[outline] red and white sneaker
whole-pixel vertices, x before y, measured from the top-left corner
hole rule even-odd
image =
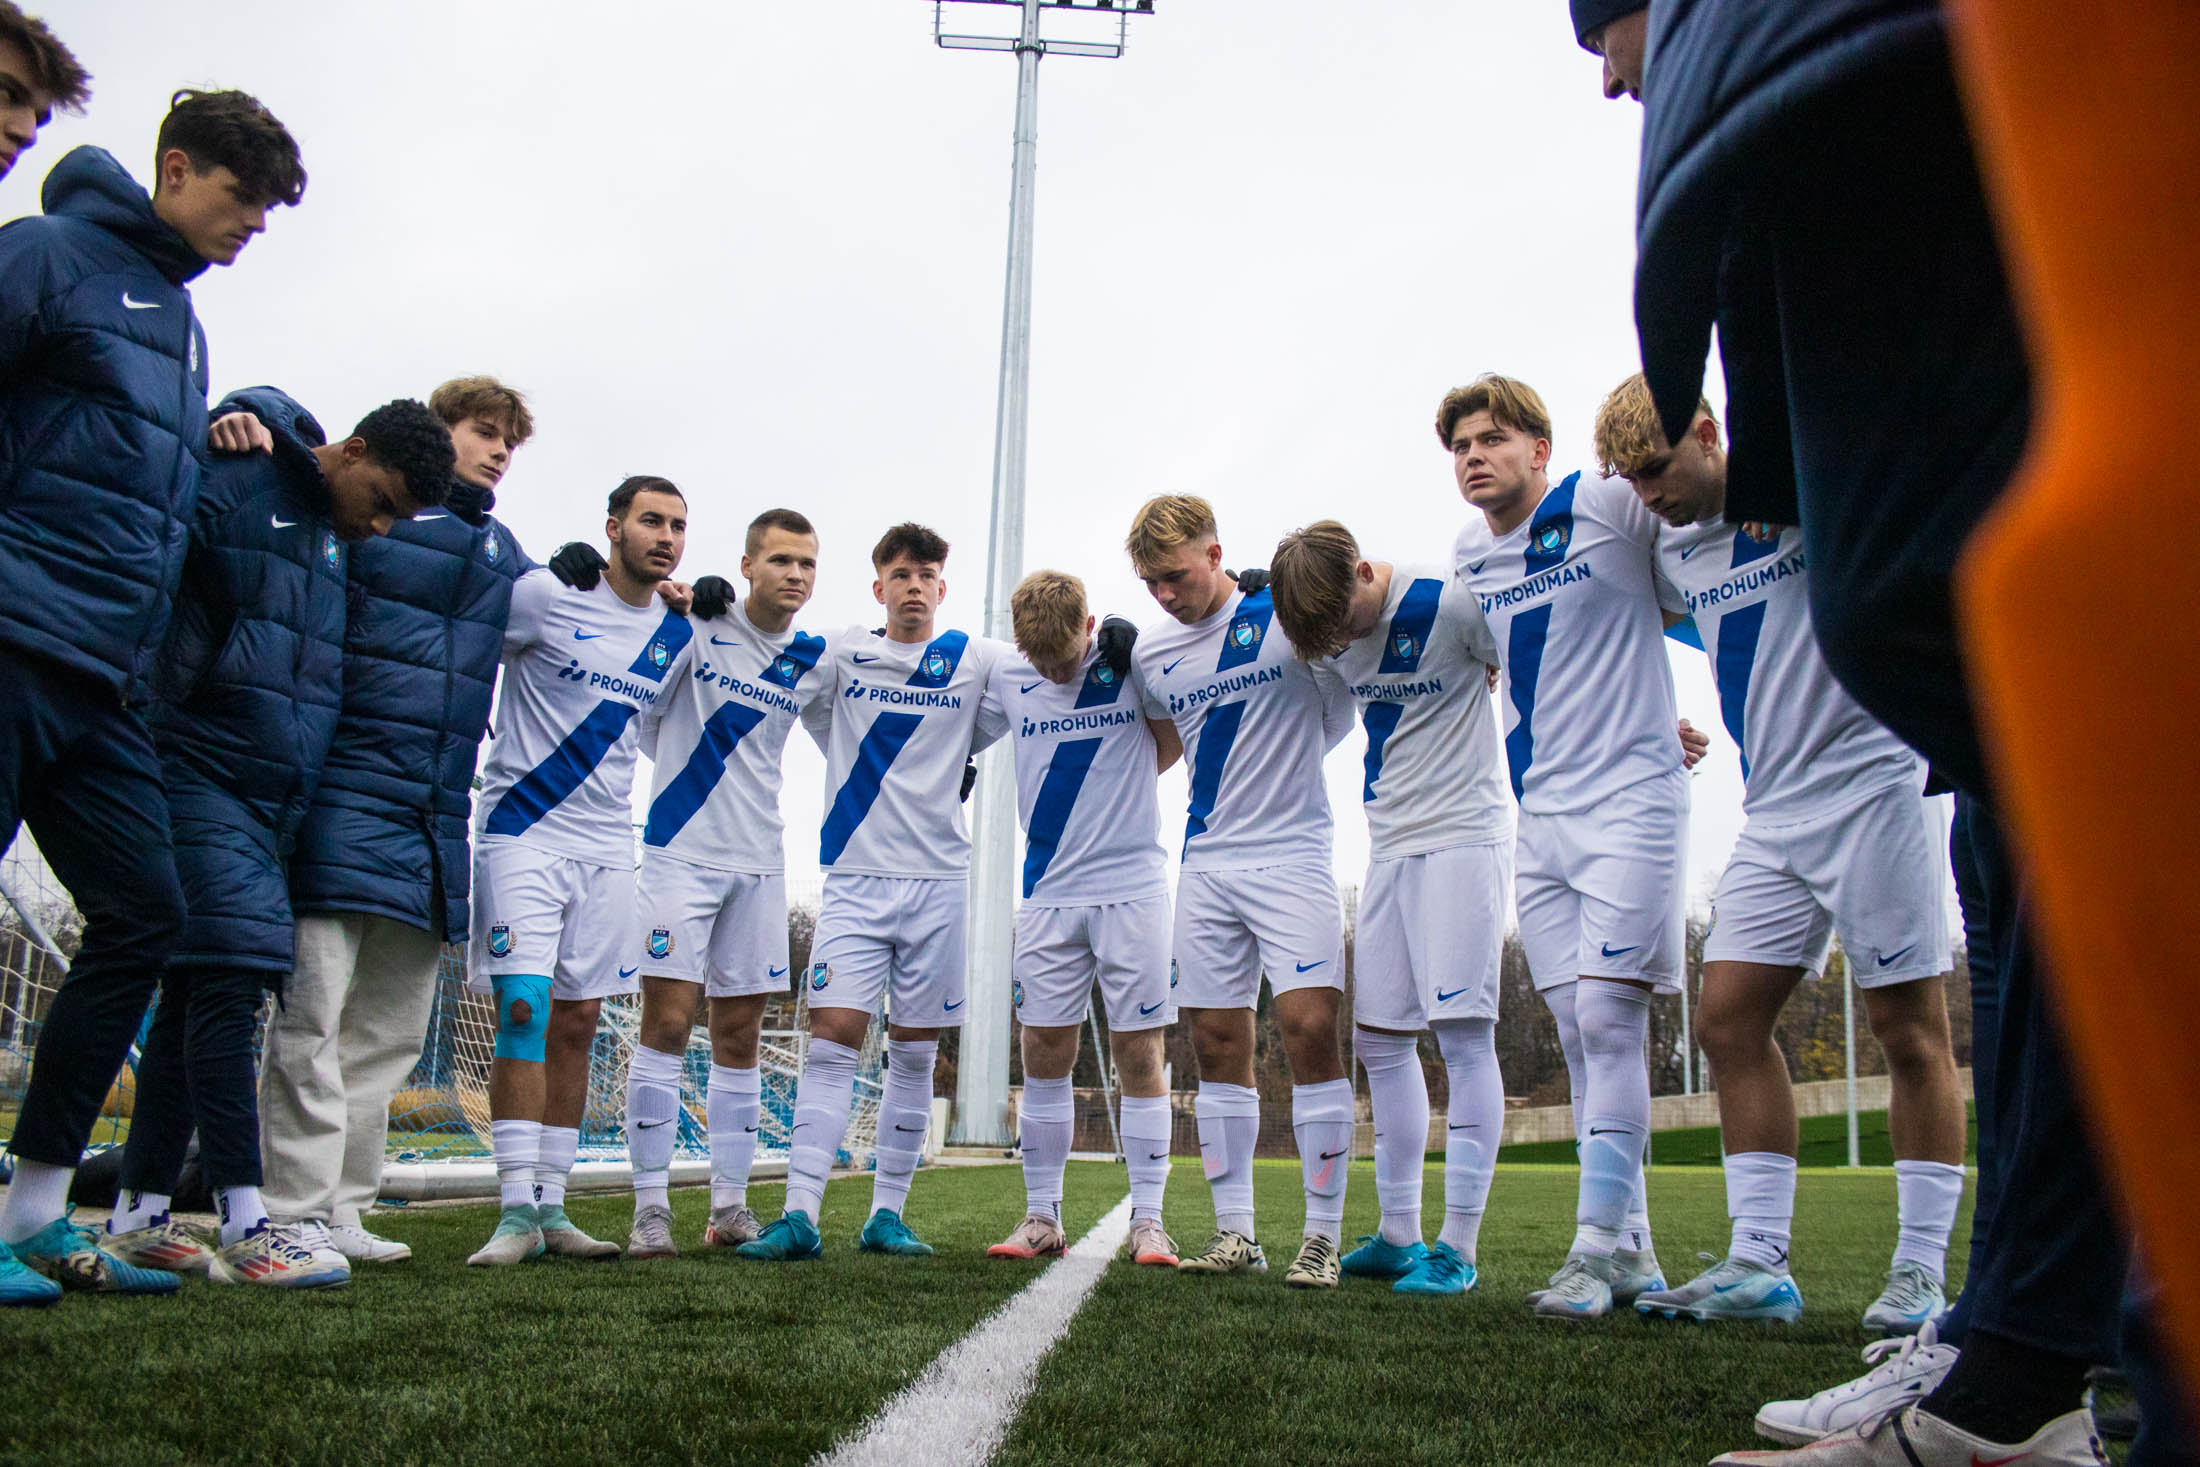
[[[989,1257],[1027,1259],[1061,1256],[1067,1249],[1066,1234],[1055,1219],[1034,1213],[1028,1215],[1008,1238],[986,1250]]]
[[[1157,1218],[1134,1219],[1123,1249],[1134,1263],[1141,1265],[1174,1267],[1180,1262],[1175,1242],[1164,1229]]]
[[[134,1266],[182,1274],[207,1272],[215,1254],[196,1232],[163,1211],[144,1227],[117,1234],[103,1234],[101,1244],[108,1253]]]
[[[351,1276],[348,1262],[338,1256],[332,1265],[317,1254],[313,1245],[297,1236],[298,1224],[275,1224],[263,1219],[236,1242],[220,1249],[210,1263],[209,1276],[216,1283],[307,1289],[348,1285]]]

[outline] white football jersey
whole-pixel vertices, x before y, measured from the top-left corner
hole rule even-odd
[[[1283,631],[1272,626],[1273,602],[1266,589],[1250,597],[1234,592],[1218,612],[1190,626],[1171,619],[1140,632],[1134,661],[1149,716],[1174,720],[1184,746],[1191,786],[1182,861],[1184,869],[1241,870],[1304,863],[1328,866],[1333,826],[1321,769],[1323,754],[1352,727],[1353,704],[1333,666],[1299,661]]]
[[[1550,486],[1528,520],[1500,539],[1476,513],[1459,536],[1454,555],[1458,574],[1474,592],[1495,640],[1503,673],[1504,741],[1512,789],[1523,810],[1543,815],[1588,810],[1610,792],[1683,767],[1675,698],[1663,641],[1662,610],[1685,611],[1679,592],[1655,574],[1655,522],[1624,480],[1574,474]]]
[[[1513,814],[1485,668],[1499,662],[1494,640],[1472,594],[1441,567],[1394,564],[1377,626],[1330,660],[1360,711],[1367,739],[1363,798],[1374,858],[1424,854],[1460,845],[1506,840],[1512,835]]]
[[[1020,656],[1002,662],[993,674],[987,700],[1003,711],[1013,747],[1020,819],[1026,837],[1020,889],[1026,906],[1092,906],[1142,900],[1166,894],[1164,850],[1160,843],[1156,745],[1148,725],[1136,671],[1120,677],[1089,648],[1077,678],[1064,685],[1047,680]]]
[[[756,628],[738,602],[721,619],[691,620],[693,648],[689,672],[655,709],[643,745],[657,762],[643,842],[690,863],[735,872],[770,874],[784,870],[783,825],[779,804],[783,752],[789,732],[812,702],[831,693],[826,639],[793,629],[771,634]]]
[[[1863,709],[1834,679],[1818,647],[1810,617],[1804,552],[1799,529],[1713,520],[1681,529],[1661,528],[1657,549],[1661,572],[1684,593],[1712,665],[1724,724],[1740,748],[1745,784],[1744,809],[1752,821],[1768,825],[1798,824],[1896,784],[1923,784],[1921,758]]]
[[[998,711],[986,712],[984,696],[994,667],[1016,654],[1009,644],[954,631],[942,632],[927,644],[899,643],[865,629],[853,628],[831,639],[830,656],[818,669],[831,672],[831,698],[814,701],[803,716],[806,726],[819,733],[827,723],[827,808],[820,836],[820,864],[831,871],[889,877],[942,879],[967,874],[971,846],[959,791],[966,759],[1001,736],[1005,722]]]
[[[536,569],[514,583],[504,641],[502,686],[477,806],[477,839],[489,842],[512,840],[593,864],[631,869],[635,863],[632,792],[642,713],[657,703],[685,672],[693,632],[688,620],[656,601],[637,609],[619,598],[604,579],[587,592],[562,585],[548,569]]]

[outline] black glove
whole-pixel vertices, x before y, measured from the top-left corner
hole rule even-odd
[[[1248,596],[1255,594],[1267,587],[1270,579],[1267,568],[1254,567],[1236,573],[1235,580],[1238,590]]]
[[[595,588],[608,562],[597,549],[585,542],[566,542],[549,560],[548,567],[563,584],[583,591]]]
[[[716,575],[706,575],[693,582],[693,596],[690,611],[695,618],[710,620],[727,614],[736,599],[735,589],[727,579]]]
[[[1133,651],[1139,631],[1135,624],[1119,616],[1111,615],[1103,619],[1096,640],[1096,644],[1099,660],[1119,678],[1127,677],[1131,667]]]
[[[966,763],[961,782],[959,798],[962,802],[967,803],[977,778],[977,773],[974,758],[966,758]]]

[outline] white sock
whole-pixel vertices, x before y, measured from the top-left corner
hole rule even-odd
[[[1966,1173],[1960,1165],[1918,1160],[1896,1160],[1895,1167],[1898,1196],[1898,1242],[1891,1261],[1898,1264],[1908,1262],[1922,1266],[1937,1279],[1944,1280],[1947,1245],[1961,1198]]]
[[[747,1183],[754,1164],[761,1113],[761,1076],[759,1067],[740,1069],[711,1065],[706,1092],[706,1115],[711,1161],[711,1205],[714,1210],[745,1205]]]
[[[542,1128],[540,1122],[532,1120],[498,1119],[492,1121],[492,1148],[498,1173],[500,1202],[504,1207],[533,1206],[536,1200],[535,1177],[539,1156]]]
[[[569,1175],[577,1153],[580,1130],[576,1127],[560,1127],[544,1124],[541,1128],[535,1180],[538,1206],[544,1209],[561,1208],[566,1196]]]
[[[111,1236],[149,1226],[157,1217],[169,1210],[171,1199],[168,1195],[129,1191],[120,1194],[117,1207],[107,1223],[106,1231]]]
[[[1147,1097],[1123,1096],[1120,1102],[1119,1125],[1126,1158],[1134,1220],[1159,1220],[1169,1172],[1172,1137],[1172,1114],[1168,1095]]]
[[[26,1240],[66,1214],[68,1193],[75,1168],[18,1158],[14,1159],[14,1176],[0,1205],[0,1243],[12,1244]]]
[[[1323,1236],[1334,1242],[1340,1239],[1347,1180],[1351,1163],[1355,1114],[1353,1087],[1348,1078],[1315,1084],[1293,1086],[1293,1127],[1301,1161],[1306,1203],[1305,1234]]]
[[[1026,1075],[1019,1117],[1028,1212],[1059,1221],[1065,1168],[1073,1137],[1075,1117],[1074,1093],[1070,1077],[1037,1078]]]
[[[219,1232],[220,1247],[228,1248],[240,1240],[252,1229],[268,1219],[258,1186],[232,1186],[214,1189],[214,1198],[220,1219]]]
[[[1249,1239],[1255,1238],[1252,1161],[1259,1131],[1259,1100],[1257,1088],[1201,1080],[1195,1099],[1195,1112],[1203,1165],[1213,1198],[1218,1231],[1233,1231]]]
[[[661,1052],[638,1044],[631,1055],[626,1087],[625,1127],[637,1210],[645,1206],[669,1206],[669,1170],[677,1136],[677,1123],[681,1112],[679,1092],[684,1056]]]
[[[879,1111],[872,1212],[887,1210],[903,1214],[913,1175],[921,1159],[926,1130],[929,1123],[938,1045],[937,1040],[905,1041],[889,1039],[886,1046],[887,1070]]]
[[[1404,1248],[1422,1240],[1421,1212],[1429,1111],[1428,1094],[1415,1036],[1354,1029],[1354,1050],[1367,1076],[1374,1133],[1376,1185],[1381,1217],[1378,1233],[1383,1241]]]
[[[1449,1085],[1445,1158],[1445,1218],[1439,1238],[1471,1263],[1476,1261],[1479,1231],[1484,1217],[1504,1121],[1503,1081],[1494,1043],[1494,1020],[1443,1021],[1435,1025],[1439,1048],[1445,1061]]]
[[[1584,1119],[1574,1252],[1606,1258],[1616,1250],[1640,1171],[1649,1118],[1649,1086],[1646,1050],[1650,994],[1625,984],[1598,979],[1580,981],[1574,1001],[1587,1080],[1582,1108]]]
[[[790,1145],[785,1210],[805,1212],[814,1223],[819,1218],[824,1187],[847,1127],[853,1104],[853,1089],[860,1057],[858,1050],[816,1036],[809,1039],[803,1071],[798,1082]]]
[[[1622,1228],[1619,1246],[1621,1250],[1647,1253],[1653,1251],[1650,1223],[1647,1211],[1646,1178],[1645,1169],[1638,1167],[1631,1198]]]
[[[1789,1269],[1797,1169],[1797,1159],[1776,1153],[1746,1152],[1726,1154],[1723,1162],[1731,1227],[1730,1256],[1782,1271]]]

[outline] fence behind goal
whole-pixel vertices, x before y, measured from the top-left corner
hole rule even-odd
[[[387,1162],[431,1179],[477,1172],[489,1162],[488,1074],[496,1031],[492,999],[466,991],[463,949],[446,945],[437,973],[434,1003],[420,1059],[391,1104]],[[12,1136],[42,1022],[81,936],[82,919],[24,831],[0,860],[0,1143]],[[579,1154],[580,1161],[625,1161],[624,1081],[641,1017],[638,995],[606,999],[593,1045]],[[762,1113],[759,1124],[759,1161],[783,1160],[788,1148],[804,1033],[795,999],[768,1008],[760,1054]],[[706,1032],[697,1026],[686,1050],[675,1156],[697,1160],[708,1155],[704,1096],[712,1056]],[[873,1150],[882,1077],[879,1026],[874,1025],[860,1064],[853,1117],[842,1150],[860,1167]],[[107,1097],[89,1143],[96,1150],[125,1141],[135,1100],[136,1046]],[[461,1190],[430,1182],[428,1193]]]

